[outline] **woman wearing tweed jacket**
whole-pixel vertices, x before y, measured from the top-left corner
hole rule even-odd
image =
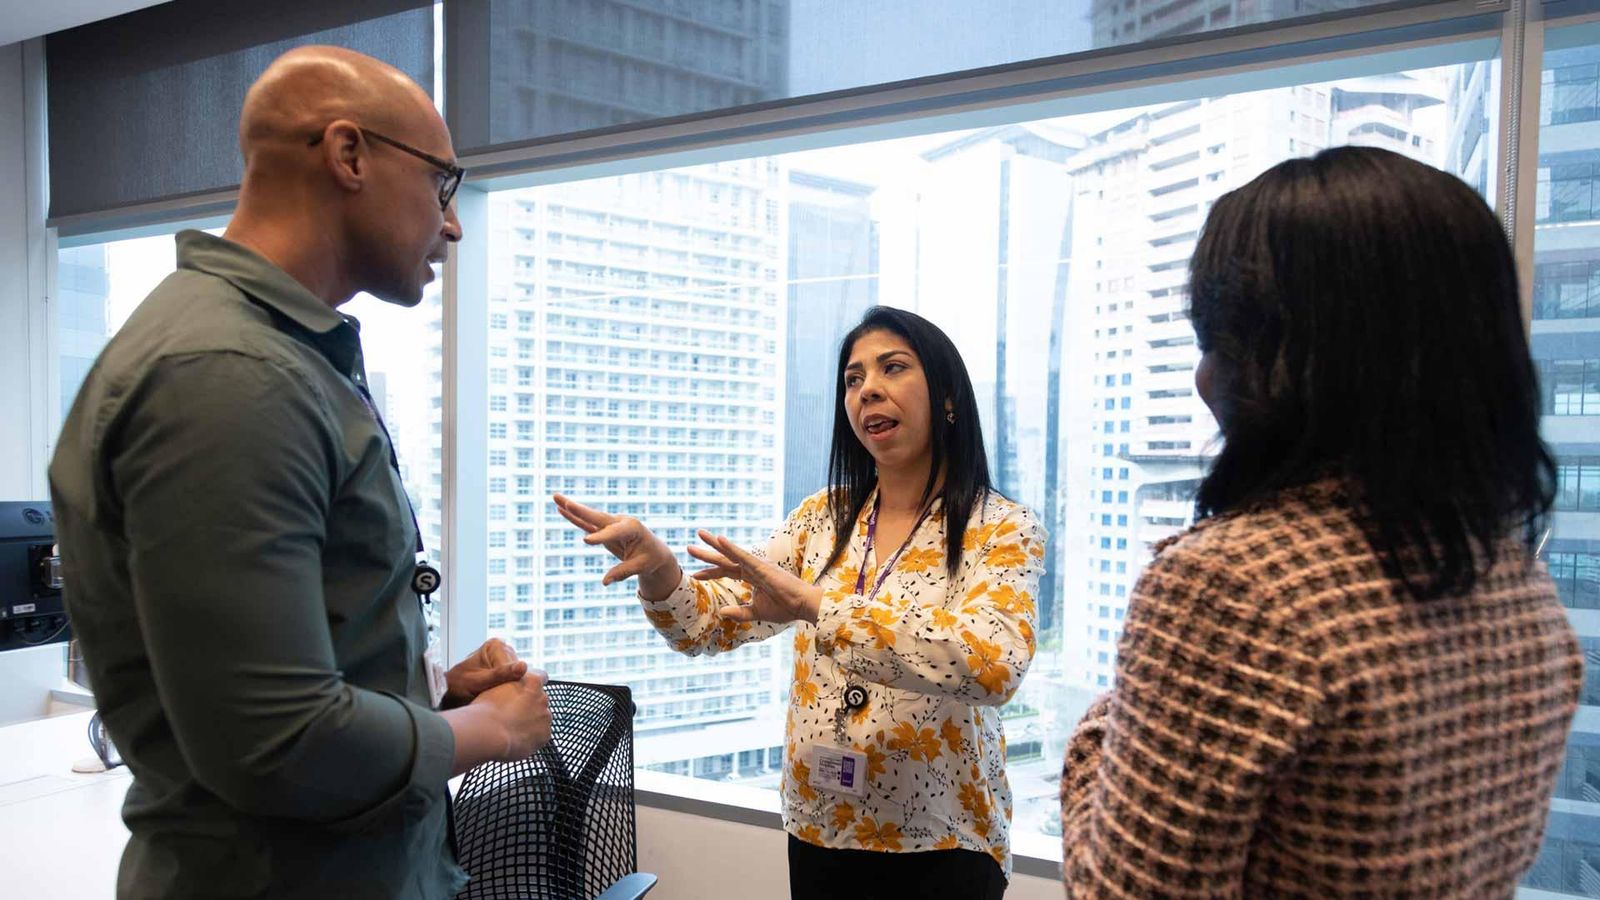
[[[1063,774],[1064,879],[1070,897],[1509,897],[1536,854],[1582,678],[1578,645],[1533,545],[1553,497],[1554,465],[1539,437],[1539,390],[1526,343],[1513,258],[1494,214],[1465,183],[1387,150],[1340,148],[1284,163],[1215,202],[1191,263],[1191,317],[1202,353],[1195,384],[1220,424],[1223,446],[1196,495],[1198,525],[1161,545],[1133,592],[1112,691],[1092,706],[1070,742]]]

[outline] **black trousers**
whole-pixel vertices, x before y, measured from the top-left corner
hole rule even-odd
[[[999,864],[988,855],[964,849],[901,853],[822,848],[790,836],[788,840],[789,875],[792,900],[914,900],[918,898],[948,898],[952,900],[1001,900],[1008,884]]]

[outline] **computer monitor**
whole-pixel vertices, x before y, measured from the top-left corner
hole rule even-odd
[[[49,502],[0,501],[0,652],[67,641],[72,636],[63,603],[59,556],[55,549],[54,520]]]

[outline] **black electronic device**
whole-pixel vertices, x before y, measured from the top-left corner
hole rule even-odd
[[[49,502],[0,501],[0,652],[67,641],[71,635],[63,600],[60,558],[56,548],[54,519]]]

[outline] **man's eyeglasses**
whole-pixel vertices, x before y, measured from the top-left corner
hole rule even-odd
[[[358,126],[360,133],[366,138],[384,143],[424,161],[446,173],[447,177],[439,189],[439,199],[442,211],[447,209],[465,174],[465,169],[457,165],[410,146],[404,143],[363,127]],[[309,139],[308,146],[315,146],[322,141],[324,135],[320,133]]]

